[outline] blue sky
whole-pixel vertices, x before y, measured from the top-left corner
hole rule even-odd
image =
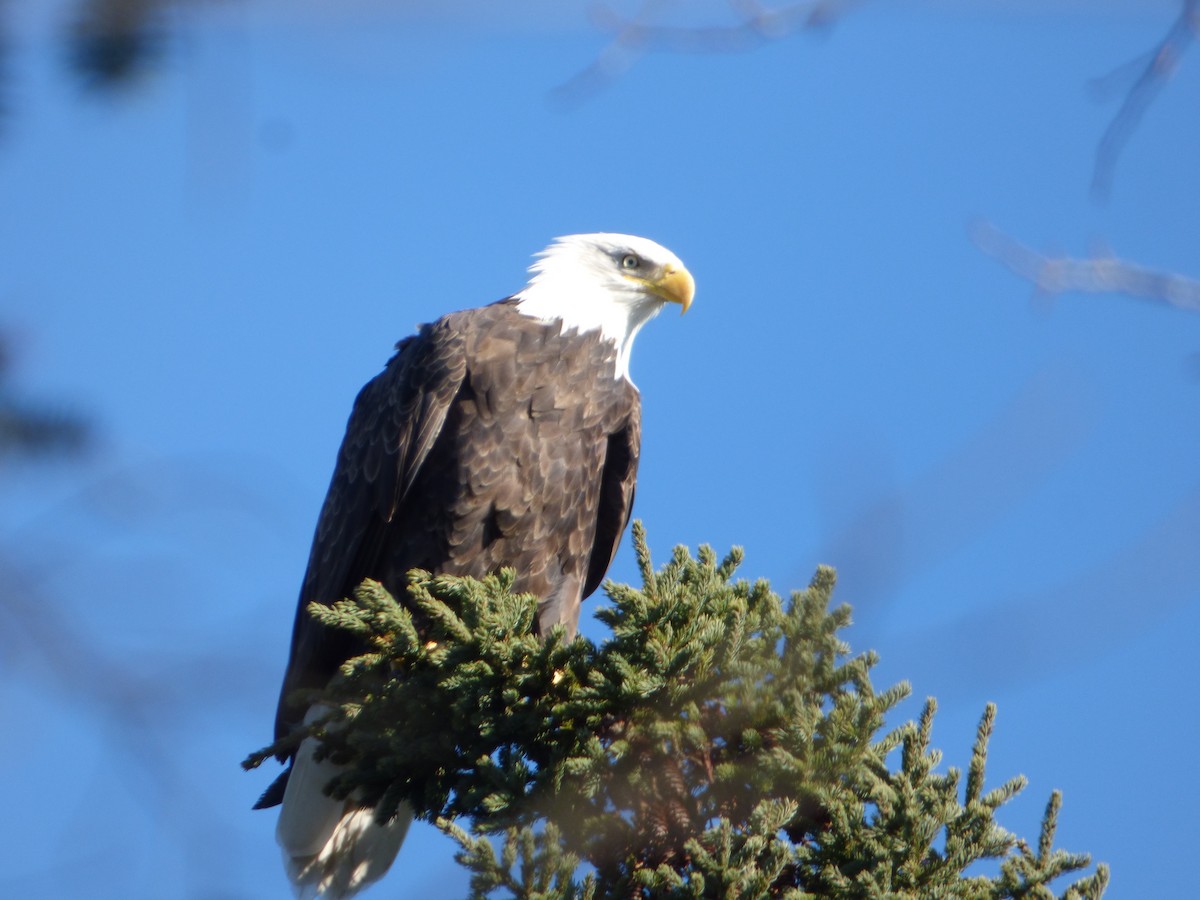
[[[1112,898],[1184,895],[1199,791],[1187,768],[1200,731],[1189,689],[1200,673],[1193,641],[1200,629],[1198,320],[1183,312],[1118,296],[1041,297],[970,244],[966,226],[979,216],[1042,250],[1084,255],[1101,242],[1147,266],[1199,275],[1200,189],[1197,61],[1188,57],[1124,149],[1107,202],[1088,197],[1094,151],[1120,95],[1098,102],[1087,85],[1153,46],[1174,16],[1173,3],[1101,4],[996,4],[967,15],[942,4],[866,4],[820,35],[800,34],[740,54],[649,54],[602,91],[563,106],[551,92],[596,58],[606,38],[581,15],[540,3],[506,19],[493,3],[397,13],[381,2],[330,13],[317,4],[223,5],[188,15],[160,70],[114,98],[89,96],[66,74],[53,32],[63,8],[9,4],[14,35],[0,167],[0,326],[19,336],[18,385],[25,394],[92,412],[99,436],[81,464],[0,467],[0,553],[16,587],[0,663],[7,801],[0,808],[4,893],[31,898],[286,898],[269,815],[248,810],[270,775],[240,773],[238,760],[268,739],[294,605],[314,522],[353,396],[415,324],[519,289],[530,256],[557,234],[607,229],[648,235],[680,254],[699,283],[691,313],[657,319],[640,336],[631,368],[643,394],[645,429],[637,508],[660,560],[678,543],[746,546],[745,576],[770,578],[780,591],[804,586],[818,562],[839,567],[839,599],[855,606],[851,646],[879,651],[878,685],[910,678],[916,699],[939,697],[934,736],[948,764],[964,766],[984,703],[1000,705],[989,771],[992,785],[1024,772],[1031,787],[1000,816],[1005,827],[1032,838],[1051,789],[1065,792],[1058,844],[1113,866]],[[465,885],[446,838],[418,826],[377,896],[460,896]],[[628,539],[610,575],[635,579]]]

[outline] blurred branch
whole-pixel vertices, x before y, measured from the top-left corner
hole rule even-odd
[[[8,380],[12,359],[11,340],[0,333],[0,458],[11,455],[39,457],[51,454],[76,453],[83,449],[89,436],[88,426],[83,417],[71,413],[30,404],[13,396]]]
[[[1009,685],[1046,683],[1053,673],[1088,664],[1116,651],[1196,602],[1200,584],[1200,557],[1195,552],[1195,537],[1200,531],[1200,485],[1187,486],[1182,478],[1177,485],[1182,499],[1159,519],[1093,565],[1058,583],[1028,582],[988,601],[982,594],[972,606],[940,622],[925,622],[919,631],[905,632],[905,640],[896,643],[893,660],[917,683],[925,683],[939,672],[955,672],[954,679],[947,679],[943,696],[967,696],[984,684],[994,692],[998,672],[1003,671]],[[970,632],[988,633],[989,640],[975,645],[955,638]],[[1129,597],[1139,597],[1136,610],[1131,609]],[[1022,666],[1012,666],[1014,657],[1023,660]],[[1026,627],[1036,619],[1038,628]]]
[[[947,451],[935,464],[903,482],[890,480],[890,452],[855,439],[853,444],[830,442],[827,459],[817,470],[815,480],[825,487],[818,508],[830,527],[819,558],[839,560],[839,584],[854,597],[860,629],[876,627],[884,620],[883,609],[922,572],[933,568],[972,544],[1021,504],[1026,503],[1079,454],[1094,434],[1100,415],[1091,389],[1071,367],[1059,364],[1045,368],[1023,383],[1010,399],[960,445]]]
[[[606,5],[598,4],[591,9],[591,16],[596,27],[614,35],[592,63],[555,89],[551,94],[561,102],[577,102],[606,87],[628,71],[648,52],[658,50],[685,53],[723,53],[747,51],[801,31],[828,26],[852,8],[863,4],[868,0],[806,0],[771,9],[756,0],[725,0],[738,21],[728,25],[690,26],[655,24],[653,20],[662,3],[657,0],[645,0],[639,12],[630,18],[625,18]]]
[[[35,408],[12,401],[0,390],[0,456],[17,454],[34,457],[60,453],[76,453],[86,445],[88,430],[83,419],[68,413]]]
[[[163,15],[166,5],[165,0],[83,0],[70,30],[68,43],[70,65],[89,87],[111,88],[131,79],[146,69],[158,56],[165,41]]]
[[[1124,82],[1131,70],[1139,72],[1127,91],[1119,109],[1103,135],[1097,148],[1092,183],[1092,195],[1103,198],[1108,195],[1117,158],[1150,105],[1177,68],[1180,59],[1200,29],[1200,0],[1181,0],[1180,12],[1163,39],[1147,53],[1124,65],[1108,75],[1091,83],[1093,92],[1103,95],[1111,93],[1115,82]]]
[[[195,774],[178,749],[196,730],[196,715],[243,713],[231,699],[241,696],[240,686],[267,678],[250,647],[235,644],[236,634],[207,653],[181,653],[171,648],[132,654],[110,634],[91,628],[77,601],[93,599],[86,591],[82,598],[45,589],[49,567],[40,559],[34,567],[28,564],[28,547],[7,541],[0,543],[0,671],[7,686],[37,686],[43,704],[82,722],[105,755],[104,764],[115,782],[126,787],[130,799],[182,858],[187,881],[202,883],[214,859],[229,859],[232,842],[222,824],[228,817],[212,798],[195,793]],[[130,887],[137,884],[136,870],[152,858],[154,849],[132,844],[124,833],[115,845],[133,861],[124,896],[148,896]],[[179,797],[190,797],[188,816],[177,816]],[[126,814],[121,827],[128,828],[132,822]],[[77,557],[80,547],[66,548]]]
[[[229,811],[218,791],[197,791],[197,752],[194,743],[220,737],[211,723],[251,718],[257,706],[272,699],[245,688],[274,680],[272,654],[264,654],[250,614],[240,626],[223,616],[221,634],[196,641],[193,636],[207,626],[202,607],[216,596],[195,577],[221,558],[219,569],[232,564],[211,533],[248,514],[270,527],[277,519],[255,487],[187,465],[142,462],[112,471],[79,467],[65,497],[60,484],[45,493],[56,500],[29,503],[0,492],[0,509],[17,515],[0,517],[0,707],[9,708],[9,691],[38,698],[35,721],[16,716],[14,729],[40,734],[45,722],[65,722],[97,755],[97,791],[123,793],[141,816],[124,809],[73,805],[60,788],[55,796],[63,806],[60,860],[45,877],[51,883],[96,883],[96,871],[104,872],[117,895],[125,897],[250,897],[230,883],[229,871],[240,849],[229,829]],[[4,882],[34,885],[35,890],[7,890],[13,897],[94,896],[94,891],[58,890],[37,880],[44,874],[27,866]],[[177,530],[198,515],[206,516],[207,539],[196,543],[193,532]],[[0,766],[11,768],[12,747],[0,752]],[[200,567],[183,565],[202,547]],[[156,877],[173,887],[170,893],[151,885]],[[188,815],[178,816],[180,798],[188,798]],[[168,554],[165,571],[160,557],[165,540]]]
[[[1110,255],[1100,255],[1084,258],[1046,256],[1006,235],[989,222],[982,221],[972,225],[969,230],[971,239],[980,250],[999,261],[1015,274],[1033,283],[1039,291],[1052,295],[1067,293],[1117,293],[1193,311],[1200,311],[1200,281],[1175,273],[1154,270]]]

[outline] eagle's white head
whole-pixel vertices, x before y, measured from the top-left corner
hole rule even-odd
[[[562,320],[564,330],[592,331],[597,329],[617,346],[617,377],[628,378],[630,353],[633,341],[641,327],[658,313],[666,302],[678,303],[686,313],[694,296],[694,278],[675,254],[650,239],[623,234],[597,233],[559,237],[536,257],[528,284],[515,295],[520,313],[545,321]]]

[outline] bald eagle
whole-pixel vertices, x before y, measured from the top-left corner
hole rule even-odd
[[[451,313],[400,342],[384,370],[364,387],[356,399],[318,523],[300,596],[275,725],[278,740],[321,713],[295,703],[295,691],[324,687],[344,661],[362,651],[351,635],[322,628],[305,611],[310,603],[332,604],[370,577],[402,597],[410,569],[481,578],[505,566],[516,570],[515,589],[539,597],[535,628],[544,636],[558,624],[574,635],[582,601],[600,585],[630,516],[640,446],[640,400],[628,373],[632,344],[641,327],[669,302],[688,308],[695,292],[692,276],[674,254],[647,238],[603,233],[560,237],[534,259],[528,284],[517,293],[492,305]],[[314,759],[315,739],[307,737],[288,761],[290,766],[255,807],[282,805],[276,831],[288,875],[298,896],[329,899],[349,897],[387,872],[413,817],[405,808],[385,825],[375,823],[373,809],[323,794],[338,767]]]

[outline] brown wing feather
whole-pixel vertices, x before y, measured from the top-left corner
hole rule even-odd
[[[282,737],[302,719],[304,711],[286,700],[298,688],[322,688],[344,660],[360,650],[350,636],[321,629],[305,611],[310,602],[329,604],[350,594],[363,578],[376,578],[395,592],[403,590],[407,571],[416,566],[447,574],[481,577],[507,565],[517,570],[516,589],[539,596],[537,629],[543,634],[560,624],[574,634],[582,598],[595,590],[612,560],[632,505],[640,436],[640,402],[635,388],[615,373],[615,346],[595,333],[581,334],[519,314],[508,302],[448,316],[402,344],[385,371],[364,388],[356,402],[318,527],[297,611],[291,656],[277,714],[276,733]]]
[[[322,688],[343,661],[358,650],[349,636],[321,628],[306,611],[311,602],[330,604],[350,594],[364,577],[379,577],[377,570],[384,549],[387,527],[442,428],[451,402],[462,384],[466,368],[461,336],[442,321],[401,342],[385,369],[360,391],[350,417],[326,499],[321,511],[297,609],[289,661],[280,695],[275,732],[277,739],[285,735],[303,718],[304,710],[288,702],[288,697],[299,688]]]
[[[620,431],[608,437],[595,535],[582,597],[587,598],[598,588],[614,558],[622,535],[630,517],[634,499],[641,438],[640,403],[635,389],[626,382],[631,395],[628,420]]]

